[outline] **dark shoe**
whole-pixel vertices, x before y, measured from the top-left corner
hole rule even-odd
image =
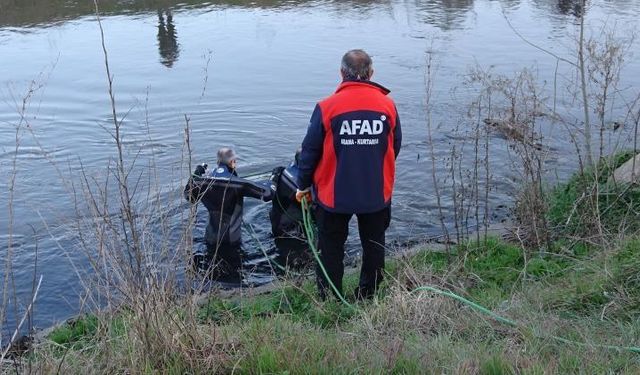
[[[332,286],[327,285],[327,284],[324,279],[324,278],[317,277],[316,282],[319,296],[322,301],[325,301],[332,296],[339,299],[338,295],[337,295]],[[342,289],[339,289],[339,291],[342,295]]]
[[[321,301],[325,302],[330,299],[333,300],[341,300],[341,297],[332,289],[334,288],[319,288],[318,291],[318,295]],[[340,294],[343,296],[345,295]]]
[[[326,291],[326,289],[324,288],[319,288],[318,291],[318,293],[320,301],[325,302],[327,298]]]
[[[354,289],[354,295],[356,300],[359,301],[369,300],[372,299],[375,294],[375,290],[373,290],[369,288],[363,288],[359,286]]]

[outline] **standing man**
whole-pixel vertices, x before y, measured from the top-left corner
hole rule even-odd
[[[357,215],[359,232],[363,251],[359,285],[355,291],[355,298],[362,299],[372,297],[383,277],[385,250],[385,233],[390,221],[390,209],[395,173],[395,160],[400,150],[402,136],[399,118],[394,102],[386,95],[391,91],[370,80],[373,74],[372,61],[369,55],[362,50],[351,50],[343,56],[340,72],[343,80],[334,94],[317,104],[311,117],[310,124],[303,142],[299,167],[300,171],[296,198],[300,201],[309,197],[311,188],[317,208],[315,214],[319,235],[320,258],[331,281],[342,294],[344,245],[348,235],[348,224],[353,215]],[[328,286],[325,276],[317,267],[319,294],[324,297]]]

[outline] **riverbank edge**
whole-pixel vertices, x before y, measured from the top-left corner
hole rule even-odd
[[[252,298],[271,293],[286,285],[281,280],[277,279],[271,282],[258,286],[241,287],[228,289],[216,288],[204,293],[197,294],[192,297],[192,302],[200,307],[204,306],[211,298],[228,299]],[[436,253],[446,253],[448,245],[441,242],[435,241],[423,241],[405,248],[401,251],[390,253],[386,256],[387,260],[398,260],[414,256],[421,252],[428,251]],[[37,330],[33,335],[34,344],[42,343],[47,341],[49,335],[57,329],[65,326],[72,322],[85,317],[88,313],[82,313],[70,317],[60,322],[54,324],[48,327]],[[488,235],[496,237],[504,237],[512,233],[513,223],[508,219],[502,222],[489,225],[487,231]],[[345,267],[345,278],[357,274],[359,271],[360,262],[359,261],[352,267]],[[484,230],[470,233],[474,238],[477,234],[484,234]],[[449,247],[455,247],[456,243],[450,243]],[[307,280],[311,280],[315,276],[310,276]]]

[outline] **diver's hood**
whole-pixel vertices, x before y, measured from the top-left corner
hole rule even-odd
[[[287,198],[295,200],[295,195],[298,188],[297,182],[300,171],[296,165],[291,165],[282,171],[280,178],[279,184],[277,188],[277,193],[281,196],[286,196]]]

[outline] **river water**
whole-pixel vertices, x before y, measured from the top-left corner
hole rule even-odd
[[[403,124],[404,144],[399,158],[390,242],[400,244],[441,234],[433,190],[426,127],[425,71],[427,51],[434,59],[434,90],[431,98],[437,176],[446,184],[446,159],[459,136],[459,128],[472,126],[465,114],[475,94],[462,84],[470,68],[476,65],[507,75],[528,66],[549,93],[555,81],[561,91],[575,79],[571,67],[521,39],[508,23],[526,39],[563,58],[575,61],[575,39],[579,30],[575,2],[568,0],[482,0],[212,1],[101,1],[103,26],[119,116],[125,115],[123,131],[128,161],[136,160],[136,172],[151,166],[156,173],[141,180],[140,188],[161,192],[169,230],[179,231],[188,206],[181,201],[181,190],[187,176],[183,156],[185,116],[190,119],[194,162],[211,162],[220,146],[233,146],[240,155],[240,174],[261,172],[288,163],[302,139],[315,102],[331,93],[338,86],[339,59],[347,49],[364,48],[374,57],[375,80],[391,89]],[[8,295],[16,292],[19,312],[28,304],[35,274],[44,276],[32,322],[40,328],[77,314],[83,289],[77,275],[86,273],[87,264],[78,248],[78,239],[69,229],[76,215],[72,190],[84,172],[99,179],[117,154],[109,132],[112,122],[99,28],[90,1],[0,0],[0,253],[0,262],[4,266],[10,237],[13,244],[13,278]],[[616,28],[620,36],[629,37],[640,14],[640,2],[629,0],[595,0],[587,2],[587,34],[597,36],[604,25]],[[504,139],[491,138],[492,186],[489,203],[494,221],[506,217],[518,180],[508,163],[512,156]],[[574,148],[566,131],[561,128],[544,132],[553,152],[548,160],[549,179],[564,178],[577,167]],[[247,201],[245,220],[255,227],[260,240],[269,243],[268,205]],[[245,235],[249,263],[257,266],[244,282],[259,283],[270,280],[263,256]],[[640,65],[630,56],[624,67],[621,86],[629,99],[640,78]],[[559,94],[564,112],[579,117],[579,104],[568,94]],[[3,332],[15,328],[15,306],[10,302]],[[207,214],[200,209],[194,237],[201,238]],[[623,99],[608,115],[613,120],[623,117]],[[449,221],[453,201],[445,195],[442,202]],[[348,248],[351,255],[358,253],[357,237],[350,238]],[[16,162],[13,196],[9,190]],[[16,124],[23,123],[16,139]]]

